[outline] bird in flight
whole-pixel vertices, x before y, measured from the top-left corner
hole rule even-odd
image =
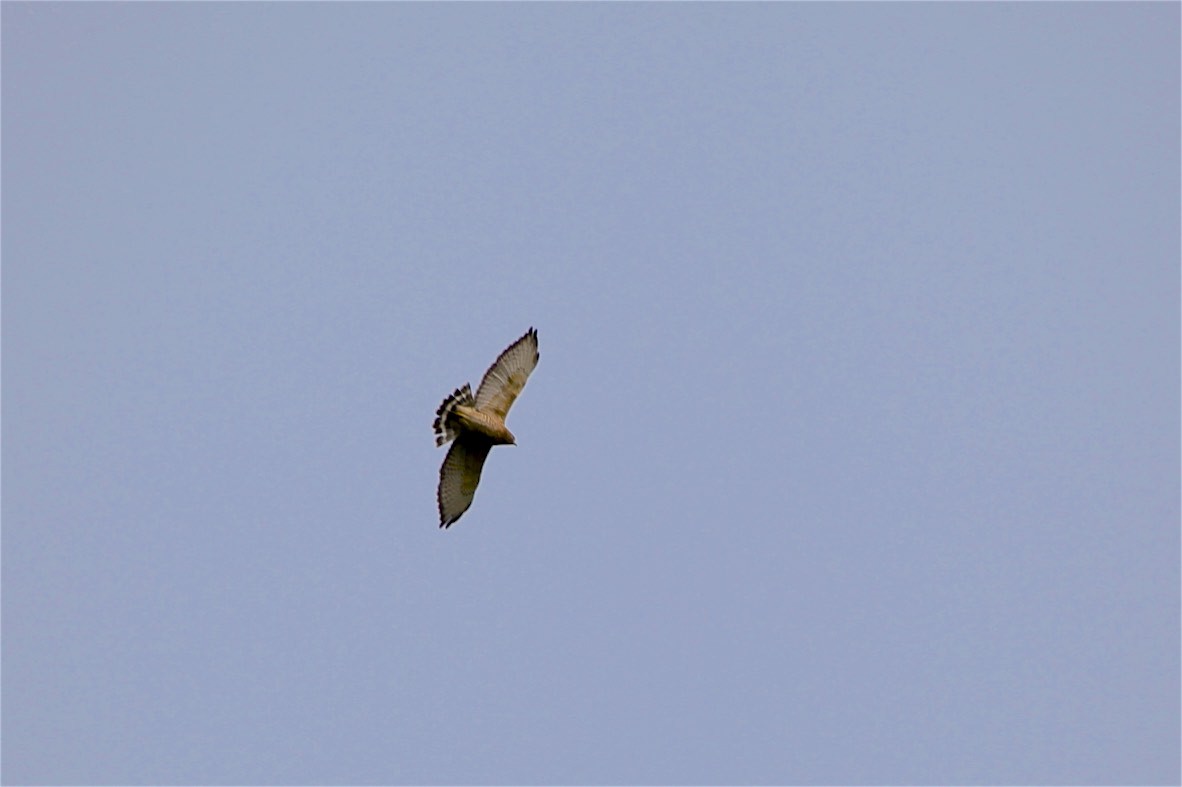
[[[472,503],[485,460],[492,446],[500,444],[515,445],[515,437],[505,426],[505,418],[539,360],[537,333],[532,327],[524,335],[504,350],[486,372],[474,396],[468,383],[444,399],[437,411],[434,428],[437,447],[454,440],[441,466],[437,497],[441,528],[448,528],[464,514]]]

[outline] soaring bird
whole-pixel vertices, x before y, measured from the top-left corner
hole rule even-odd
[[[468,383],[444,399],[437,411],[434,426],[436,445],[440,446],[454,440],[441,466],[437,497],[441,528],[448,528],[464,514],[472,503],[485,460],[492,446],[500,444],[516,445],[515,437],[504,424],[507,413],[522,390],[539,360],[537,332],[531,327],[523,336],[504,350],[486,372],[474,396]]]

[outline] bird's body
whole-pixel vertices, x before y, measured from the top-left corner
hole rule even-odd
[[[440,527],[447,528],[462,516],[471,504],[488,453],[495,444],[516,444],[515,438],[505,425],[505,417],[538,362],[539,356],[536,330],[532,329],[501,353],[485,374],[475,395],[468,384],[456,390],[440,404],[434,426],[437,447],[453,441],[441,468],[437,497],[440,516]]]
[[[482,412],[470,406],[459,405],[454,408],[454,416],[460,422],[462,431],[477,432],[489,438],[493,444],[515,444],[515,438],[500,419]]]

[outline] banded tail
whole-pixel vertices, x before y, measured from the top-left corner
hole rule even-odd
[[[443,445],[452,440],[458,435],[459,431],[452,417],[453,411],[458,404],[475,408],[475,400],[469,384],[465,384],[462,388],[458,388],[451,394],[444,399],[437,411],[437,416],[433,425],[437,447]]]

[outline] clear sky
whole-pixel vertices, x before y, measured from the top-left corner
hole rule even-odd
[[[1179,783],[1179,760],[1179,169],[1179,4],[27,4],[3,3],[3,780],[8,783]],[[520,445],[493,450],[473,507],[449,532],[437,529],[432,421],[438,403],[534,325],[542,360],[508,420]]]

